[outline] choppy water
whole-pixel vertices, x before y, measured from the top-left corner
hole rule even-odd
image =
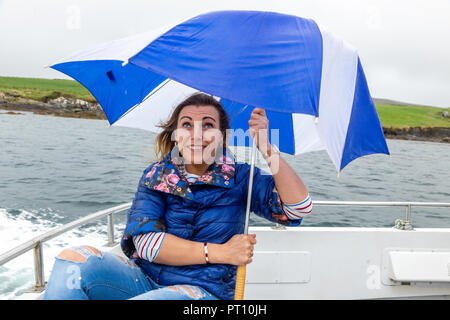
[[[154,134],[135,129],[108,127],[106,121],[52,117],[26,113],[22,115],[9,115],[0,110],[0,253],[53,228],[99,210],[132,201],[142,171],[154,160],[153,147]],[[438,143],[388,140],[391,157],[384,155],[373,155],[358,159],[348,165],[338,178],[330,159],[324,151],[295,156],[284,156],[307,185],[313,200],[450,202],[450,145]],[[316,206],[311,216],[303,220],[303,226],[391,227],[395,219],[404,217],[404,208],[368,207],[322,207]],[[106,241],[105,221],[101,220],[50,241],[44,245],[45,274],[47,279],[53,263],[53,258],[63,247],[80,244],[90,244],[101,248]],[[10,299],[32,285],[34,279],[32,267],[33,263],[31,252],[0,267],[0,299]],[[450,210],[442,208],[413,208],[413,226],[418,227],[450,227]],[[116,236],[119,237],[125,222],[125,213],[116,216]],[[269,225],[271,224],[253,215],[250,225]]]

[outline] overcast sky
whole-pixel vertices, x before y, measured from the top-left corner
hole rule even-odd
[[[372,96],[428,105],[450,107],[450,0],[417,1],[409,0],[381,1],[348,1],[326,0],[305,1],[297,0],[231,0],[223,1],[193,0],[189,1],[175,0],[156,1],[142,0],[0,0],[0,76],[13,76],[55,78],[68,78],[56,70],[42,68],[75,51],[100,43],[167,25],[198,14],[216,10],[259,10],[281,12],[314,19],[317,23],[355,46],[358,50]]]

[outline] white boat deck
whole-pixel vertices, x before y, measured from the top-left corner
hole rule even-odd
[[[253,262],[247,266],[245,299],[420,299],[450,299],[450,229],[423,228],[412,230],[401,230],[393,228],[351,228],[329,227],[300,227],[281,229],[276,229],[269,227],[250,227],[250,233],[256,233],[257,242]],[[17,299],[39,299],[43,293],[26,293]],[[110,250],[117,254],[123,254],[118,244]]]

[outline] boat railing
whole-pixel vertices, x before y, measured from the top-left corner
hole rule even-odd
[[[112,246],[116,244],[114,240],[114,214],[126,210],[130,208],[132,203],[131,202],[96,212],[82,218],[55,228],[28,241],[0,255],[0,266],[33,249],[34,263],[35,285],[32,290],[35,291],[42,291],[45,287],[43,256],[43,243],[71,230],[107,216],[107,229],[108,241],[106,246]]]
[[[37,292],[43,291],[45,287],[44,267],[43,256],[43,243],[71,230],[107,216],[107,234],[108,240],[105,246],[112,246],[116,245],[114,231],[114,214],[127,210],[131,207],[131,202],[96,212],[74,221],[55,228],[24,243],[0,255],[0,266],[33,249],[34,257],[34,265],[35,285],[31,290]],[[412,207],[450,207],[450,203],[434,202],[392,202],[348,201],[313,201],[313,206],[387,206],[389,207],[394,206],[405,207],[406,211],[406,215],[404,220],[399,219],[395,220],[394,228],[402,230],[413,230],[411,219],[411,212]],[[279,229],[280,225],[274,225],[274,228]]]

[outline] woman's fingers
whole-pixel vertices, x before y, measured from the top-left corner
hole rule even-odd
[[[249,120],[250,121],[259,122],[263,123],[268,124],[269,121],[268,121],[267,117],[259,115],[252,115]]]
[[[264,109],[256,108],[251,112],[250,119],[267,119],[267,117]]]
[[[252,120],[249,120],[248,124],[249,123],[250,136],[253,138],[256,132],[258,132],[262,139],[266,138],[268,129],[268,124]]]
[[[253,114],[257,114],[261,115],[266,116],[265,110],[261,108],[255,107],[252,112],[252,116]]]
[[[252,113],[250,117],[250,119],[259,120],[263,120],[268,118],[264,115],[256,113]]]
[[[244,265],[252,262],[252,258],[254,253],[254,246],[256,243],[256,234],[243,235],[245,234],[237,234],[232,237],[229,241],[232,248],[231,256],[234,257],[233,264],[238,265]]]
[[[250,132],[251,137],[254,138],[256,130],[257,131],[263,130],[265,129],[267,130],[269,126],[269,122],[266,116],[265,111],[264,109],[258,108],[254,108],[254,109],[251,114],[249,121],[248,121]],[[263,140],[267,138],[267,133],[263,132],[260,132],[261,137]],[[259,146],[259,140],[261,139],[257,139],[258,148]]]
[[[261,129],[267,129],[268,125],[269,124],[263,121],[254,120],[250,120],[248,121],[249,127]]]
[[[254,244],[256,244],[256,235],[254,234],[250,234],[252,235],[246,235],[248,236],[246,238],[248,242],[247,247],[247,253],[248,257],[247,264],[251,262],[252,260],[254,249]]]

